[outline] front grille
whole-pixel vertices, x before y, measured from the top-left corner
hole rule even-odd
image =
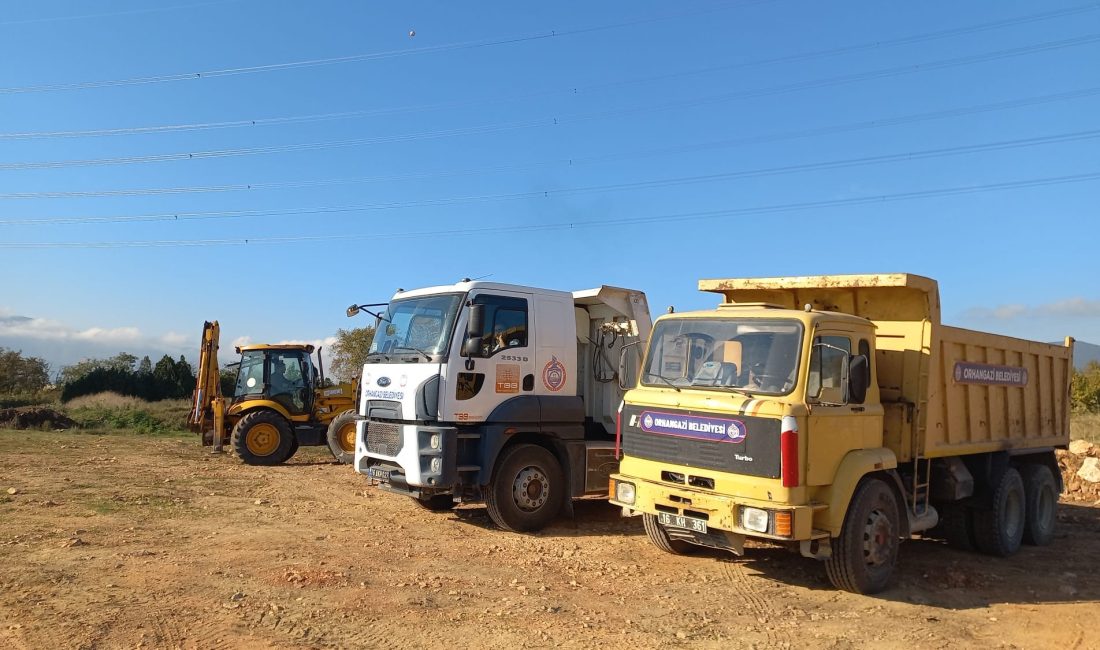
[[[392,457],[397,455],[400,451],[402,446],[401,425],[371,421],[367,423],[366,442],[367,449],[369,453]]]

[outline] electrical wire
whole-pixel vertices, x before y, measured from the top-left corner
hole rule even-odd
[[[764,206],[668,214],[643,217],[631,217],[521,225],[401,232],[247,238],[81,242],[0,242],[0,249],[41,249],[185,247],[254,244],[278,244],[335,241],[384,240],[448,236],[458,236],[581,229],[583,228],[682,222],[734,216],[742,216],[824,209],[836,207],[873,204],[1076,183],[1100,180],[1100,171],[1061,176],[1025,179],[987,184],[962,186],[858,197],[780,204]]]
[[[780,0],[748,0],[740,3],[726,3],[701,9],[569,30],[554,30],[525,35],[486,40],[458,42],[431,46],[311,59],[269,64],[216,69],[183,73],[155,75],[117,79],[49,84],[0,88],[0,94],[18,94],[63,91],[184,81],[286,70],[372,61],[411,56],[492,47],[607,31],[663,21],[697,16],[763,4],[770,4]]]
[[[400,135],[256,147],[95,159],[0,163],[0,171],[62,168],[147,163],[254,155],[334,148],[489,133],[519,129],[615,118],[650,112],[693,107],[721,102],[766,96],[801,90],[914,73],[985,62],[1034,53],[1100,42],[1100,33],[1085,36],[1047,42],[988,53],[821,79],[737,92],[662,104],[525,121],[488,124],[479,126]]]
[[[724,65],[707,67],[618,81],[559,88],[550,90],[470,100],[395,107],[275,117],[149,126],[27,132],[0,132],[0,139],[15,140],[94,137],[136,135],[309,123],[344,119],[440,110],[529,99],[566,93],[574,94],[701,74],[808,60],[894,46],[918,43],[936,39],[969,34],[1087,12],[1100,8],[1100,3],[1084,5],[1013,18],[891,39]]]
[[[561,188],[510,193],[465,196],[346,206],[326,206],[272,210],[250,210],[160,213],[156,214],[85,217],[56,217],[0,220],[0,226],[62,225],[232,219],[249,217],[358,212],[541,198],[546,199],[555,197],[589,193],[657,188],[702,183],[896,162],[904,162],[951,156],[1100,138],[1100,129],[1029,138],[899,153],[719,173],[569,188]]]

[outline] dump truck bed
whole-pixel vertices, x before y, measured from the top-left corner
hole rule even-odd
[[[885,410],[884,443],[902,462],[917,456],[932,458],[1009,449],[1014,450],[1068,445],[1069,385],[1072,369],[1072,338],[1061,346],[942,325],[937,282],[931,279],[910,274],[884,274],[702,280],[699,289],[723,294],[728,303],[764,302],[794,309],[809,305],[814,309],[854,314],[875,323],[877,380]]]

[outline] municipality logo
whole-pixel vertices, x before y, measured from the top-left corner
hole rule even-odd
[[[742,422],[735,420],[729,423],[726,432],[727,437],[733,442],[741,442],[747,437],[747,429]]]
[[[653,424],[653,420],[652,415],[646,414],[643,419],[643,427],[647,429],[652,428]]]

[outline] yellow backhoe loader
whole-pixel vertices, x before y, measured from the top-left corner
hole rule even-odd
[[[294,455],[300,445],[328,445],[335,458],[342,463],[350,463],[354,459],[357,383],[325,386],[319,349],[316,366],[311,356],[315,346],[293,344],[240,346],[235,349],[240,356],[233,395],[228,397],[222,395],[218,357],[220,330],[218,322],[205,322],[201,340],[199,364],[189,420],[191,430],[200,434],[204,446],[212,446],[217,453],[228,443],[243,462],[254,465],[276,465],[284,462]]]

